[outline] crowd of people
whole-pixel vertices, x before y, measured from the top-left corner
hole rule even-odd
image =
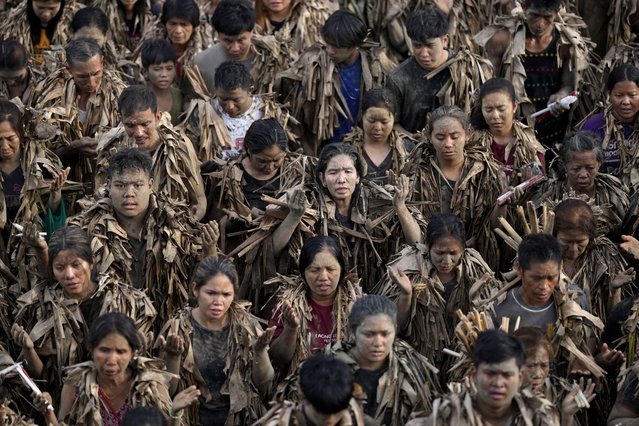
[[[639,425],[639,118],[639,0],[1,0],[0,5],[0,201],[0,425],[107,425],[323,425]]]

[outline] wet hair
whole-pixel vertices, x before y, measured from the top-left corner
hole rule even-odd
[[[468,133],[470,126],[468,116],[458,107],[454,105],[445,105],[439,107],[429,114],[427,127],[426,129],[429,135],[432,133],[435,123],[440,120],[446,118],[452,118],[458,121],[466,132]]]
[[[306,284],[305,271],[312,263],[318,253],[327,250],[337,260],[340,266],[340,271],[339,284],[343,283],[345,277],[347,272],[347,267],[346,260],[341,249],[335,240],[329,236],[316,236],[304,241],[304,243],[299,256],[299,265],[300,275]]]
[[[437,213],[432,215],[427,226],[426,237],[426,242],[429,248],[433,246],[441,238],[451,237],[458,241],[462,245],[462,249],[466,247],[466,240],[464,224],[462,222],[458,217],[450,213]]]
[[[155,407],[147,406],[140,406],[131,409],[127,412],[122,421],[121,426],[168,426],[169,422],[163,413]]]
[[[551,11],[556,12],[560,10],[562,2],[562,0],[524,0],[522,5],[524,9],[535,9],[545,11]]]
[[[217,6],[211,18],[211,22],[214,28],[220,33],[229,36],[236,36],[246,32],[250,32],[254,29],[256,21],[256,13],[252,3],[247,0],[223,0]]]
[[[516,102],[517,97],[512,82],[506,79],[497,77],[488,80],[480,87],[479,94],[479,102],[476,102],[472,112],[470,120],[472,127],[479,130],[488,129],[489,127],[485,120],[482,110],[483,101],[486,96],[495,93],[503,93],[507,95],[513,103]]]
[[[449,28],[448,19],[445,13],[435,6],[431,5],[419,10],[410,13],[406,20],[406,28],[409,38],[414,41],[420,43],[426,43],[429,39],[442,37],[449,33]]]
[[[93,323],[90,328],[86,341],[87,350],[92,351],[97,348],[101,341],[109,335],[115,333],[120,335],[125,338],[134,352],[139,350],[144,346],[143,338],[138,329],[131,318],[120,312],[111,312],[99,316]]]
[[[514,358],[518,367],[521,368],[524,362],[524,349],[520,340],[516,337],[507,334],[499,329],[490,329],[479,333],[472,350],[472,360],[475,368],[479,368],[481,364],[495,364],[507,361]]]
[[[338,48],[351,48],[361,46],[364,42],[368,33],[368,28],[361,18],[349,10],[342,9],[336,11],[330,15],[321,29],[321,35],[327,43]]]
[[[177,63],[177,56],[169,41],[165,39],[151,39],[143,42],[141,49],[141,60],[144,69],[148,69],[149,65],[158,65],[167,62]]]
[[[362,102],[361,110],[364,114],[369,108],[386,108],[394,117],[397,109],[397,100],[393,92],[386,88],[376,88],[370,90],[365,93]]]
[[[526,357],[532,356],[539,347],[546,349],[549,356],[549,360],[553,360],[553,348],[548,336],[541,328],[532,326],[525,326],[518,329],[512,334],[519,339],[523,346]]]
[[[40,43],[41,31],[41,26],[39,18],[37,17],[33,8],[33,0],[27,0],[27,18],[30,24],[29,29],[33,44],[36,45]],[[61,3],[60,11],[49,21],[45,29],[47,38],[52,41],[58,24],[63,15],[65,6],[65,0],[39,0],[41,1],[55,3]]]
[[[351,158],[354,164],[356,172],[360,178],[364,177],[366,174],[366,170],[364,161],[361,156],[351,144],[343,143],[333,143],[325,145],[322,150],[319,157],[316,169],[316,179],[318,183],[321,183],[320,174],[325,173],[328,164],[332,158],[341,155],[345,155]]]
[[[384,296],[378,295],[371,295],[370,294],[362,297],[353,304],[348,320],[348,326],[351,333],[355,335],[357,328],[362,325],[365,320],[372,316],[383,314],[389,317],[395,328],[397,331],[397,310],[396,306],[391,300]]]
[[[560,149],[560,157],[564,165],[568,163],[576,153],[588,152],[593,151],[595,154],[598,162],[602,163],[604,158],[601,139],[593,133],[585,131],[580,131],[567,135],[564,139]]]
[[[134,114],[140,112],[150,109],[153,114],[157,113],[158,109],[157,97],[150,87],[143,85],[132,85],[123,90],[118,100],[118,109],[122,117],[129,117]]]
[[[135,148],[129,148],[118,152],[109,160],[109,164],[107,174],[108,179],[111,180],[115,174],[120,174],[126,171],[142,171],[149,177],[151,177],[152,164],[152,160],[150,155],[147,151]]]
[[[553,235],[557,236],[559,232],[577,231],[585,233],[589,237],[591,241],[598,236],[597,227],[597,222],[594,214],[588,203],[580,199],[572,198],[563,201],[556,206],[554,210],[555,216]]]
[[[12,102],[8,100],[4,99],[0,99],[0,123],[7,122],[11,125],[12,130],[17,134],[21,141],[24,139],[24,119],[23,114],[17,106]]]
[[[167,22],[172,18],[177,18],[182,19],[190,23],[195,29],[200,23],[200,10],[197,4],[192,0],[166,0],[162,8],[162,13],[160,19],[161,23],[166,26]]]
[[[280,123],[274,118],[267,118],[254,121],[246,132],[244,140],[244,148],[249,155],[253,154],[257,154],[273,146],[279,147],[282,151],[286,152],[288,148],[288,138],[284,129]]]
[[[201,261],[195,270],[192,280],[196,289],[199,289],[203,286],[213,277],[220,275],[226,276],[231,282],[236,293],[239,289],[239,280],[236,268],[232,261],[222,256],[208,256]]]
[[[299,376],[300,389],[305,399],[319,412],[326,415],[335,414],[348,408],[353,393],[354,377],[352,369],[344,362],[334,357],[323,354],[316,354],[305,360],[301,366]]]
[[[520,266],[523,271],[530,269],[534,263],[539,263],[552,262],[561,265],[562,257],[560,245],[556,238],[550,235],[541,233],[532,233],[523,237],[522,241],[518,248],[518,261]]]
[[[108,20],[107,16],[100,8],[92,7],[86,7],[78,10],[74,15],[70,24],[71,31],[74,33],[83,28],[98,28],[102,34],[106,35],[109,29]]]
[[[228,60],[219,65],[215,72],[214,79],[215,88],[230,91],[238,88],[247,91],[252,87],[252,78],[248,69],[239,61]]]
[[[633,82],[639,87],[639,68],[631,64],[624,64],[614,68],[608,76],[606,85],[608,92],[612,91],[617,83],[628,81]]]
[[[57,230],[52,234],[48,243],[49,263],[49,271],[51,279],[55,278],[53,271],[53,265],[56,258],[62,251],[68,250],[75,256],[85,261],[91,265],[94,263],[93,254],[90,237],[85,230],[75,226],[66,226]],[[97,278],[97,273],[94,269],[90,280],[95,281]]]
[[[66,62],[69,67],[76,63],[85,63],[95,56],[104,57],[100,46],[96,40],[88,38],[80,38],[71,41],[65,46]]]
[[[0,41],[0,69],[14,71],[18,71],[27,67],[28,63],[29,55],[23,45],[14,39]]]

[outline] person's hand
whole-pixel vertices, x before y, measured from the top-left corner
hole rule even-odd
[[[33,342],[29,335],[23,327],[15,323],[14,323],[11,329],[12,340],[13,339],[15,343],[24,349],[29,350],[34,348]]]
[[[625,285],[629,283],[634,282],[636,275],[634,268],[629,268],[624,271],[620,273],[614,278],[610,284],[610,289],[615,290],[619,289]]]
[[[572,376],[578,377],[587,376],[591,376],[592,374],[585,364],[580,360],[576,357],[573,361],[571,366],[569,375]]]
[[[22,235],[22,241],[26,246],[35,248],[36,250],[45,251],[48,247],[47,242],[38,228],[33,222],[26,222],[24,225],[21,233]],[[18,236],[21,234],[16,234]]]
[[[270,343],[273,337],[276,327],[272,326],[263,331],[257,338],[254,342],[252,346],[254,352],[257,353],[268,349]]]
[[[579,379],[578,386],[574,387],[566,396],[563,400],[561,406],[561,411],[562,415],[566,415],[568,418],[573,416],[583,407],[580,407],[575,398],[579,391],[581,391],[588,402],[591,402],[595,398],[596,394],[594,393],[595,383],[589,378],[586,383],[583,377]]]
[[[196,385],[191,385],[177,394],[172,401],[171,412],[175,414],[191,405],[196,402],[201,394],[200,390],[198,389]]]
[[[405,202],[408,196],[409,192],[409,179],[407,176],[402,174],[396,178],[396,190],[393,199],[393,205],[396,209],[405,207]]]
[[[184,339],[180,336],[174,333],[170,332],[165,339],[163,335],[159,337],[159,345],[168,355],[173,356],[180,356],[184,352],[185,348],[185,344]]]
[[[548,101],[548,105],[550,108],[550,114],[556,117],[570,110],[571,106],[562,104],[558,101],[567,96],[568,96],[568,93],[564,91],[560,91],[555,94],[550,96]],[[555,104],[551,106],[554,102]]]
[[[98,142],[95,138],[85,136],[72,142],[76,151],[80,152],[85,155],[92,157],[96,155],[96,150]]]
[[[284,301],[282,305],[281,312],[281,319],[285,326],[291,329],[296,329],[300,326],[300,321],[297,314],[289,301]]]
[[[603,343],[601,351],[598,355],[596,360],[598,364],[602,367],[606,369],[615,369],[620,367],[625,361],[625,357],[624,353],[618,350],[614,349],[610,349],[606,343]]]
[[[632,256],[637,260],[639,260],[639,241],[632,236],[628,235],[622,235],[621,238],[624,242],[619,244],[622,249]]]
[[[398,286],[402,294],[407,295],[412,295],[412,285],[409,277],[405,274],[403,270],[400,269],[396,270],[392,267],[388,267],[387,269],[390,277],[393,282]]]
[[[219,226],[216,221],[210,221],[202,226],[202,232],[203,252],[204,256],[212,256],[217,255],[217,246],[219,239],[220,235]]]
[[[59,172],[57,176],[53,180],[50,185],[49,206],[52,211],[57,211],[62,197],[62,189],[67,179],[70,172],[70,167],[67,167]]]
[[[299,188],[296,188],[287,194],[287,204],[289,211],[294,217],[301,218],[306,210],[306,198],[305,194],[303,190]]]
[[[53,401],[51,395],[47,392],[43,392],[38,394],[34,392],[32,392],[31,396],[33,400],[33,404],[37,411],[45,415],[53,414],[53,407],[52,403]]]

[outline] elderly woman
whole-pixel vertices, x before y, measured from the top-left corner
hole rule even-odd
[[[186,389],[195,382],[201,391],[199,407],[189,410],[185,420],[187,424],[222,425],[251,424],[265,413],[261,399],[266,395],[274,374],[268,355],[267,346],[273,334],[274,327],[263,332],[257,318],[248,313],[248,305],[237,300],[235,296],[238,288],[238,276],[234,265],[227,259],[215,256],[205,258],[196,269],[190,291],[197,301],[196,308],[185,308],[168,321],[161,332],[157,345],[163,349],[167,369],[181,378],[174,382],[172,388]]]

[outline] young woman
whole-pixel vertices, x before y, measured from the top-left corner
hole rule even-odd
[[[410,151],[414,148],[414,144],[408,139],[400,136],[394,129],[396,106],[394,94],[387,89],[378,88],[367,91],[363,98],[361,107],[362,119],[362,128],[356,128],[349,134],[344,137],[343,142],[353,144],[366,163],[367,167],[364,178],[385,186],[388,182],[388,172],[391,171],[396,175],[400,174],[405,164]]]
[[[479,98],[480,102],[476,106],[471,118],[472,125],[475,130],[471,138],[471,143],[479,143],[492,153],[494,159],[503,166],[509,186],[516,186],[529,177],[530,171],[521,168],[534,163],[538,165],[541,169],[545,170],[544,155],[545,150],[535,137],[534,130],[528,127],[514,117],[519,106],[516,99],[515,90],[511,82],[503,78],[494,78],[487,81],[480,87]]]
[[[202,392],[199,407],[188,410],[185,420],[187,424],[224,425],[251,424],[265,413],[261,398],[265,397],[274,375],[267,351],[268,344],[273,334],[274,327],[263,332],[257,318],[248,313],[248,304],[237,301],[235,297],[238,286],[238,276],[234,265],[227,259],[215,256],[204,258],[196,269],[190,289],[197,302],[197,307],[182,310],[166,323],[156,344],[162,348],[168,370],[180,377],[180,381],[174,381],[171,388],[187,389],[194,382]]]
[[[299,259],[299,269],[301,273],[299,277],[283,277],[271,280],[268,284],[279,284],[276,296],[276,306],[268,325],[275,326],[274,338],[269,353],[275,365],[279,368],[281,373],[296,371],[300,363],[312,353],[320,350],[325,346],[341,340],[347,336],[346,319],[355,300],[362,295],[361,288],[346,278],[347,269],[345,257],[334,239],[330,237],[314,237],[304,242]]]
[[[48,246],[42,239],[38,242],[50,260],[47,271],[52,279],[39,283],[36,287],[19,298],[15,322],[11,331],[14,342],[21,348],[27,369],[34,378],[44,379],[50,392],[56,397],[62,385],[62,368],[85,361],[89,355],[84,349],[89,330],[100,313],[116,311],[131,314],[135,319],[135,326],[143,333],[150,331],[156,312],[151,301],[144,292],[120,284],[108,275],[98,277],[93,270],[93,254],[89,238],[85,231],[76,227],[65,227],[52,234]]]
[[[608,76],[606,86],[608,93],[608,100],[603,112],[598,112],[584,121],[581,130],[592,132],[603,140],[603,161],[601,165],[601,172],[611,174],[619,178],[633,193],[637,191],[638,185],[637,180],[632,178],[632,174],[636,167],[639,145],[635,123],[639,115],[639,68],[629,64],[624,64],[613,69]]]
[[[101,9],[110,19],[112,31],[112,39],[116,46],[120,46],[132,51],[136,48],[144,32],[152,25],[154,18],[151,12],[151,8],[149,0],[118,0],[114,1],[100,0],[91,0],[90,5]]]

